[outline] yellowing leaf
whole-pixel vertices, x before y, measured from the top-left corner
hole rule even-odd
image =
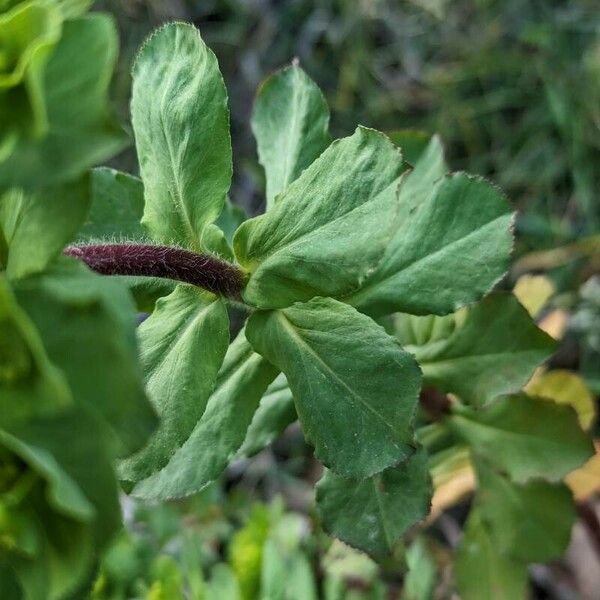
[[[542,330],[552,337],[557,340],[562,338],[567,327],[569,316],[567,312],[560,309],[556,309],[550,313],[540,321],[539,326]]]
[[[554,286],[550,279],[543,275],[523,275],[518,280],[515,285],[513,292],[522,305],[526,308],[532,317],[536,317],[540,312],[550,298],[555,292]]]
[[[565,481],[573,493],[577,501],[581,501],[586,499],[596,492],[600,491],[600,440],[595,440],[595,446],[596,452],[583,466],[569,474],[565,479]]]
[[[566,404],[572,406],[577,413],[581,427],[585,430],[589,430],[595,418],[595,406],[592,394],[583,381],[578,375],[566,370],[556,370],[535,375],[525,388],[525,391],[531,395],[550,399],[560,404]]]

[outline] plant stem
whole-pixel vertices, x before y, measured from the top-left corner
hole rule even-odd
[[[226,261],[208,254],[198,254],[181,248],[146,244],[121,243],[117,244],[94,244],[69,246],[64,251],[65,255],[79,258],[97,273],[109,275],[147,276],[171,279],[195,285],[217,294],[233,299],[238,300],[244,287],[246,276],[240,268]]]

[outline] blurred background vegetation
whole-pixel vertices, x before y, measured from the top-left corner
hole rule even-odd
[[[256,163],[255,147],[248,123],[256,88],[267,74],[296,58],[324,91],[332,110],[332,130],[335,136],[349,135],[358,123],[386,131],[407,128],[439,133],[445,142],[451,167],[488,176],[501,186],[521,210],[519,225],[523,249],[552,247],[598,231],[600,220],[600,12],[597,0],[280,0],[108,0],[96,4],[110,10],[119,21],[122,42],[121,69],[116,83],[123,119],[128,119],[129,69],[139,44],[152,29],[167,20],[182,19],[195,23],[219,60],[229,90],[237,167],[233,200],[255,213],[261,205],[262,185]]]
[[[255,91],[267,74],[296,58],[325,93],[332,111],[332,131],[337,137],[350,134],[358,123],[386,131],[409,129],[442,135],[451,168],[487,176],[503,188],[519,211],[515,263],[508,285],[524,272],[544,272],[556,290],[546,310],[546,318],[563,319],[561,349],[552,366],[579,371],[595,394],[600,393],[600,192],[600,6],[598,0],[112,0],[103,0],[94,6],[111,12],[119,24],[122,49],[113,91],[123,123],[127,123],[131,65],[140,43],[153,28],[176,18],[194,23],[219,60],[230,95],[235,171],[232,200],[252,215],[262,210],[264,183],[249,125]],[[293,428],[274,447],[227,476],[222,483],[186,504],[153,509],[130,505],[129,530],[109,556],[95,591],[96,598],[178,599],[183,584],[190,598],[262,598],[299,600],[316,598],[316,584],[327,599],[446,598],[444,565],[449,560],[435,540],[419,541],[388,567],[379,569],[363,555],[322,540],[305,499],[318,475],[298,431]],[[534,569],[531,574],[541,598],[579,598],[561,575],[561,569]],[[459,534],[460,510],[439,525],[446,541]],[[402,597],[399,575],[407,562],[418,566],[420,580],[406,583]],[[135,172],[135,156],[132,148],[114,161],[116,167]]]

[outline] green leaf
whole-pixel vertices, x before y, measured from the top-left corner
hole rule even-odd
[[[0,226],[7,244],[7,255],[3,261],[8,277],[12,279],[20,278],[43,271],[62,251],[81,225],[89,208],[89,179],[85,177],[78,181],[33,192],[26,192],[15,189],[7,191],[0,199]]]
[[[559,481],[571,471],[580,466],[593,454],[592,442],[579,426],[577,415],[571,407],[556,404],[547,400],[529,397],[523,394],[499,398],[479,411],[464,408],[447,420],[448,424],[456,435],[470,445],[475,456],[483,459],[503,470],[517,483],[524,483],[533,478],[543,478],[550,481]]]
[[[331,140],[328,132],[329,118],[329,110],[326,101],[318,87],[298,65],[292,65],[273,74],[261,85],[255,102],[252,120],[252,128],[257,142],[259,159],[265,170],[267,209],[272,206],[276,196],[285,190],[325,149]]]
[[[412,218],[412,214],[435,192],[435,185],[442,180],[449,170],[444,157],[444,149],[440,138],[436,135],[432,137],[415,162],[413,170],[409,174],[401,192],[400,200],[402,215],[404,219],[408,220]],[[404,147],[400,145],[404,157],[405,153]],[[394,142],[398,143],[397,139],[392,138]]]
[[[378,325],[349,306],[328,298],[316,298],[306,303],[294,305],[284,310],[255,312],[247,323],[247,337],[254,348],[285,373],[294,397],[297,411],[306,437],[315,447],[316,456],[336,473],[348,477],[367,477],[410,456],[414,450],[412,423],[421,381],[420,371],[412,356],[406,352]]]
[[[437,583],[438,568],[433,553],[428,547],[427,540],[424,536],[419,536],[410,546],[406,553],[406,560],[409,570],[405,577],[403,591],[402,600],[432,600]]]
[[[101,167],[91,170],[91,186],[92,198],[89,213],[78,234],[78,240],[82,241],[103,240],[111,241],[128,240],[138,241],[147,239],[147,235],[140,223],[144,209],[143,185],[140,179],[131,175],[105,167]]]
[[[347,300],[362,311],[375,316],[401,311],[413,314],[447,314],[470,302],[477,301],[491,289],[506,272],[513,241],[512,234],[513,215],[506,199],[497,189],[484,180],[460,173],[445,177],[434,188],[433,193],[425,194],[419,185],[409,183],[416,174],[416,169],[407,179],[407,188],[400,191],[401,214],[403,218],[378,267],[358,292],[351,295]]]
[[[446,338],[423,346],[411,347],[423,371],[425,382],[445,392],[452,392],[466,402],[475,406],[485,405],[499,395],[517,391],[528,381],[537,366],[550,356],[556,346],[553,339],[537,327],[527,312],[511,294],[500,293],[491,295],[468,309],[466,313],[456,316],[456,329]]]
[[[159,298],[167,296],[173,292],[179,283],[174,280],[150,277],[134,276],[114,276],[114,278],[122,282],[122,284],[127,286],[135,301],[138,311],[148,313],[153,312],[156,302]]]
[[[292,551],[275,543],[274,539],[267,539],[263,551],[261,581],[261,597],[271,600],[286,600],[290,598],[297,600],[318,600],[317,586],[311,563],[302,551],[298,550]]]
[[[215,224],[211,223],[204,228],[201,243],[202,247],[206,249],[207,252],[231,262],[234,262],[234,255],[223,231]]]
[[[216,224],[223,232],[228,242],[231,243],[233,239],[234,234],[237,229],[247,218],[245,211],[240,207],[232,203],[228,197],[226,197],[223,209],[216,222]]]
[[[399,151],[382,133],[359,127],[352,136],[336,141],[288,187],[268,213],[247,221],[240,226],[234,238],[234,250],[239,263],[250,272],[251,276],[243,295],[246,301],[261,308],[279,308],[317,296],[344,296],[355,290],[381,257],[396,224],[398,178],[402,173],[403,165]]]
[[[526,565],[499,552],[497,545],[489,530],[482,521],[481,516],[477,510],[472,510],[468,519],[465,532],[459,548],[455,567],[457,586],[460,597],[465,600],[525,600],[527,596],[527,572]]]
[[[39,331],[49,358],[64,373],[75,400],[103,419],[118,442],[120,455],[127,455],[140,447],[154,429],[156,418],[144,391],[141,371],[138,365],[134,307],[127,290],[115,280],[96,275],[74,260],[64,258],[51,271],[19,281],[15,286],[15,293],[20,304],[26,311]]]
[[[51,364],[47,356],[38,332],[26,313],[18,306],[5,278],[0,275],[0,395],[2,399],[0,406],[0,428],[36,416],[50,415],[61,412],[72,405],[71,393],[61,372]]]
[[[40,1],[22,2],[0,17],[0,128],[2,132],[0,139],[0,158],[11,153],[19,138],[23,136],[32,137],[44,135],[48,126],[43,86],[44,70],[49,57],[60,37],[62,27],[60,13],[50,4]]]
[[[260,452],[269,445],[292,423],[297,420],[293,397],[284,375],[280,374],[267,389],[261,400],[246,434],[244,442],[239,451],[238,456],[250,457]]]
[[[583,378],[571,371],[564,369],[554,369],[547,372],[537,372],[524,389],[527,394],[538,397],[547,398],[559,404],[568,404],[577,412],[580,425],[586,431],[591,429],[596,419],[597,410],[594,395],[587,386]]]
[[[212,577],[207,583],[206,588],[207,600],[216,600],[222,598],[226,598],[232,600],[242,600],[243,597],[240,588],[240,584],[234,572],[230,566],[225,563],[219,563],[212,569]]]
[[[165,243],[176,243],[192,250],[200,250],[203,229],[219,216],[231,181],[232,163],[226,90],[215,55],[206,46],[194,26],[181,23],[174,23],[161,28],[148,39],[141,49],[134,66],[131,111],[140,168],[145,190],[144,224],[156,240]]]
[[[218,372],[224,358],[229,340],[228,316],[224,302],[215,296],[192,286],[181,284],[170,295],[157,301],[155,312],[138,328],[141,351],[141,361],[146,379],[146,388],[160,418],[159,427],[146,446],[139,452],[122,463],[120,469],[121,478],[130,481],[139,481],[158,471],[167,464],[181,444],[188,438],[204,412],[216,382]]]
[[[103,14],[95,13],[64,22],[62,37],[47,63],[44,75],[43,88],[46,101],[48,131],[43,137],[20,140],[9,158],[0,164],[0,188],[15,186],[32,188],[61,183],[79,176],[90,167],[112,156],[126,144],[127,138],[112,117],[107,100],[107,96],[118,47],[116,28],[111,18]]]
[[[478,484],[478,504],[482,518],[486,523],[492,537],[500,552],[526,562],[544,562],[559,558],[564,552],[569,544],[572,527],[576,519],[576,512],[572,496],[565,484],[553,484],[542,481],[533,481],[523,485],[515,484],[480,461],[476,461]],[[528,460],[524,455],[521,460]]]
[[[250,600],[260,596],[260,579],[264,545],[267,539],[273,524],[272,515],[265,506],[260,504],[254,506],[248,519],[242,528],[238,530],[231,540],[228,549],[229,561],[239,581],[242,597],[246,600]]]
[[[144,209],[143,184],[140,179],[125,173],[104,167],[91,170],[92,190],[91,207],[87,218],[76,237],[79,242],[97,242],[132,241],[140,243],[148,243],[148,235],[140,223]],[[157,299],[173,292],[177,284],[175,280],[137,276],[113,276],[117,280],[127,286],[134,297],[139,310],[143,312],[152,312]]]
[[[323,526],[326,531],[352,546],[364,551],[374,557],[382,557],[392,552],[400,537],[413,525],[425,517],[429,511],[431,500],[431,489],[426,452],[420,449],[412,456],[403,462],[380,473],[363,480],[347,479],[328,471],[317,485],[317,503]]]
[[[276,370],[250,347],[242,330],[229,348],[218,375],[216,387],[209,400],[205,411],[189,436],[163,469],[135,486],[133,495],[145,498],[170,498],[186,496],[197,492],[216,479],[224,470],[240,448],[261,397],[276,374]]]
[[[464,319],[462,317],[467,313],[463,312],[442,316],[431,315],[423,316],[410,315],[403,313],[397,313],[389,317],[391,324],[389,331],[394,333],[402,345],[408,347],[416,346],[416,348],[411,348],[415,355],[422,351],[421,346],[426,346],[428,350],[438,341],[440,345],[445,344],[447,340]]]
[[[95,421],[84,412],[76,411],[56,418],[31,421],[0,431],[0,444],[23,460],[21,479],[23,485],[28,478],[31,483],[21,488],[19,501],[14,495],[11,501],[4,495],[5,504],[0,500],[6,516],[14,523],[19,515],[25,516],[33,543],[26,552],[9,554],[9,562],[15,570],[28,598],[54,600],[70,594],[88,578],[97,555],[107,544],[121,525],[121,518],[116,479],[112,467],[112,455],[107,450],[106,442]]]

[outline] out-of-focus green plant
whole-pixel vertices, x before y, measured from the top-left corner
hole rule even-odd
[[[253,212],[260,200],[260,175],[254,167],[255,151],[245,125],[256,87],[269,73],[295,56],[322,88],[333,112],[332,129],[335,137],[349,133],[358,122],[383,130],[411,127],[439,133],[448,145],[448,157],[455,167],[493,177],[517,203],[522,212],[518,225],[523,241],[518,250],[549,247],[595,231],[599,227],[600,162],[600,17],[595,0],[565,3],[522,0],[479,0],[437,1],[383,0],[363,2],[345,0],[261,2],[260,6],[240,0],[150,2],[136,7],[118,0],[104,0],[119,16],[126,51],[119,81],[123,106],[127,100],[129,62],[139,43],[150,29],[170,17],[191,20],[201,29],[204,39],[217,52],[230,91],[237,163],[245,168],[236,180],[235,197]]]
[[[11,2],[0,8],[0,189],[15,186],[31,188],[60,183],[73,178],[91,166],[110,157],[124,146],[127,139],[113,117],[108,103],[107,94],[117,53],[118,41],[112,19],[102,14],[84,15],[91,2],[87,0],[31,0],[24,2]]]
[[[108,288],[97,284],[101,279],[60,253],[82,225],[90,206],[91,180],[84,172],[98,160],[104,160],[122,146],[125,138],[111,118],[106,95],[116,54],[116,30],[108,15],[84,13],[91,2],[78,0],[33,0],[0,4],[0,596],[7,599],[52,600],[80,595],[97,567],[99,556],[122,526],[115,461],[139,449],[157,421],[146,397],[137,358],[134,306],[126,290],[116,282]]]

